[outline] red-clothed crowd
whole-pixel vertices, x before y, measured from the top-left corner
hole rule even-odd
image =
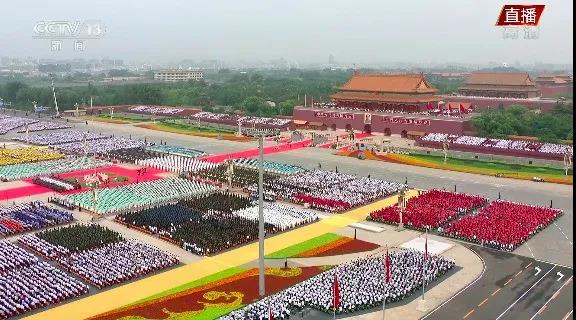
[[[407,201],[406,207],[402,216],[402,222],[407,227],[415,229],[435,229],[457,217],[460,214],[465,213],[480,207],[487,203],[487,199],[480,196],[436,190],[431,190]],[[371,213],[369,218],[375,221],[387,223],[398,224],[400,221],[400,210],[397,204]]]
[[[321,198],[304,194],[297,194],[294,198],[294,203],[309,203],[311,207],[323,210],[330,212],[339,212],[347,210],[353,206],[349,202],[341,200]]]
[[[498,200],[493,202],[487,207],[481,210],[478,214],[464,217],[459,220],[449,224],[441,232],[446,236],[462,239],[467,241],[479,243],[499,250],[508,251],[512,251],[563,214],[562,210],[558,209],[534,206]]]

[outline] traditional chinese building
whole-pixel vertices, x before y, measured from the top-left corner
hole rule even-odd
[[[459,134],[469,133],[471,129],[468,115],[460,117],[449,117],[440,115],[424,114],[418,114],[437,107],[441,98],[436,95],[437,90],[429,85],[422,74],[380,74],[368,75],[354,74],[349,81],[342,85],[337,93],[331,96],[334,103],[327,106],[296,107],[293,116],[295,126],[302,128],[320,127],[333,130],[340,129],[382,133],[386,135],[397,134],[404,136],[416,136],[432,132]]]
[[[474,72],[465,82],[463,86],[459,88],[459,94],[463,96],[485,97],[502,98],[518,98],[522,99],[535,98],[539,97],[541,93],[535,82],[530,77],[527,73],[518,73]]]
[[[436,106],[441,97],[436,96],[437,90],[429,85],[422,74],[354,74],[351,79],[339,88],[339,92],[331,96],[338,108],[342,108],[371,111],[390,111],[417,112],[426,110],[430,104]]]
[[[573,80],[571,76],[567,75],[560,74],[558,75],[539,75],[535,80],[541,91],[543,97],[556,97],[569,94],[573,91]]]

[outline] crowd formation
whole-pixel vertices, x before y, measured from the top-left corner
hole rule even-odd
[[[140,160],[136,160],[136,164],[143,166],[147,166],[159,169],[166,171],[170,171],[180,173],[192,173],[200,171],[217,167],[219,165],[216,163],[210,162],[188,157],[184,156],[172,155],[163,155],[158,157]]]
[[[253,241],[258,237],[258,207],[252,204],[248,198],[230,193],[214,193],[209,195],[179,202],[178,204],[156,207],[118,215],[115,220],[127,226],[138,228],[162,236],[178,243],[185,249],[197,254],[204,255],[211,254]],[[274,233],[284,231],[298,226],[316,221],[319,217],[314,212],[282,205],[265,203],[264,209],[264,219],[267,233]]]
[[[390,278],[387,284],[384,256],[375,256],[358,259],[335,267],[285,290],[248,305],[221,318],[225,320],[256,319],[268,319],[270,309],[274,319],[288,318],[291,314],[306,308],[313,308],[331,314],[334,309],[334,278],[338,279],[338,298],[339,303],[336,307],[336,314],[352,313],[361,310],[381,306],[385,297],[387,304],[402,300],[415,293],[424,283],[428,284],[442,276],[454,267],[455,260],[439,256],[426,256],[423,252],[412,250],[401,250],[390,253]]]
[[[83,153],[98,155],[106,154],[111,151],[123,149],[128,149],[144,147],[145,143],[143,141],[120,137],[104,137],[106,138],[90,140],[86,142],[82,141],[73,142],[61,144],[55,146],[56,149],[68,154],[85,154]]]
[[[147,274],[178,264],[178,258],[157,248],[137,240],[123,240],[118,242],[110,243],[95,249],[74,253],[69,256],[58,258],[58,262],[68,271],[78,275],[84,280],[93,285],[99,289],[128,281],[134,278],[141,277]]]
[[[229,181],[229,171],[227,164],[220,164],[214,167],[191,174],[194,178],[200,181],[209,181],[221,183],[227,186]],[[235,166],[233,170],[232,181],[232,187],[246,188],[258,182],[258,171],[250,168],[240,167]],[[277,176],[268,172],[264,172],[264,181],[270,182],[278,178]],[[256,187],[247,189],[251,191],[255,191]]]
[[[132,107],[128,110],[133,113],[149,114],[156,115],[175,115],[183,112],[185,109],[167,107],[153,106],[148,106],[143,105],[139,106]]]
[[[96,193],[96,203],[94,203],[94,196],[92,192],[88,191],[66,196],[66,199],[74,205],[85,209],[92,210],[100,214],[117,213],[122,211],[135,209],[178,200],[190,198],[213,192],[215,189],[214,187],[203,183],[175,177],[170,177],[143,182],[116,187],[98,189]]]
[[[518,150],[523,151],[530,151],[543,154],[564,154],[566,153],[573,154],[573,145],[563,145],[559,144],[543,143],[535,141],[502,139],[495,139],[471,136],[462,136],[439,133],[430,133],[421,138],[422,141],[435,142],[442,142],[446,140],[452,145],[474,146],[492,149]]]
[[[284,175],[289,175],[299,173],[306,171],[307,170],[299,166],[275,162],[267,161],[263,161],[263,167],[264,171],[275,174]],[[259,165],[257,159],[250,159],[243,158],[234,160],[234,165],[240,167],[248,168],[254,170],[259,170]]]
[[[329,171],[321,170],[314,170],[286,176],[273,181],[265,182],[265,190],[270,191],[278,197],[297,203],[308,203],[311,207],[330,212],[340,212],[359,205],[362,205],[397,192],[406,187],[404,184],[365,177],[357,177],[352,175]]]
[[[203,151],[195,149],[177,146],[165,145],[153,145],[155,146],[150,146],[145,149],[160,153],[169,154],[188,157],[195,158],[208,155]]]
[[[21,147],[17,148],[0,148],[0,166],[11,165],[26,163],[60,159],[64,157],[63,155],[57,152],[50,150],[42,148],[34,147]]]
[[[20,128],[17,132],[19,133],[23,133],[27,131],[32,132],[50,130],[64,129],[71,128],[71,126],[64,123],[45,121],[37,121],[39,122],[32,123]]]
[[[97,168],[109,166],[109,162],[86,157],[75,157],[71,156],[63,159],[56,160],[42,161],[31,163],[25,163],[10,165],[0,166],[0,180],[7,181],[17,180],[27,178],[43,175],[51,175],[59,173]]]
[[[16,117],[4,115],[0,115],[0,134],[2,135],[7,133],[12,130],[19,128],[28,124],[29,125],[38,122],[38,120],[35,120],[26,118]]]
[[[441,229],[443,235],[477,243],[500,250],[507,251],[512,251],[534,235],[548,226],[562,215],[563,211],[559,209],[534,206],[506,201],[497,200],[481,210],[477,214],[469,215],[449,224]]]
[[[52,146],[59,145],[67,143],[76,142],[82,142],[85,140],[92,141],[90,140],[104,139],[108,137],[108,136],[102,134],[84,131],[72,130],[67,130],[63,131],[44,133],[40,133],[28,135],[23,135],[14,138],[14,140],[36,145],[45,145]]]
[[[468,213],[485,205],[488,200],[484,197],[440,190],[430,190],[408,200],[402,215],[402,222],[407,227],[420,230],[429,229],[435,229],[458,217],[460,215]],[[370,213],[369,219],[375,221],[394,224],[400,223],[400,206],[394,205]]]
[[[77,182],[73,182],[64,180],[53,176],[42,176],[38,177],[32,178],[32,182],[39,185],[49,188],[55,191],[62,192],[74,190],[81,189],[81,185]]]
[[[255,126],[259,128],[284,128],[288,127],[291,122],[291,119],[286,119],[270,118],[262,117],[242,116],[234,114],[227,114],[207,112],[198,112],[190,117],[204,122],[215,123],[219,123],[231,125],[238,125],[239,122],[243,126]]]
[[[32,310],[56,304],[88,293],[89,287],[69,276],[64,272],[47,263],[42,262],[24,250],[6,241],[0,241],[0,319],[6,319],[21,315]]]
[[[73,220],[72,214],[70,212],[53,208],[41,202],[32,202],[30,203],[16,205],[4,208],[0,208],[0,235],[4,236],[43,228],[67,223]]]

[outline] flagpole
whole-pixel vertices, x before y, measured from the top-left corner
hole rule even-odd
[[[425,287],[426,283],[427,259],[427,233],[428,229],[426,229],[425,236],[425,250],[424,255],[423,272],[423,276],[422,295],[422,301],[426,300],[425,299]]]
[[[386,299],[386,292],[387,284],[388,278],[387,280],[388,268],[388,261],[387,263],[388,255],[388,248],[386,245],[386,255],[384,259],[384,284],[383,303],[383,310],[382,308],[383,314],[382,318],[383,320],[385,319]]]

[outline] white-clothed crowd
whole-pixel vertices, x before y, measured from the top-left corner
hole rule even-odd
[[[412,250],[402,250],[390,253],[390,282],[386,285],[385,278],[385,260],[382,256],[362,258],[338,266],[278,293],[219,318],[223,320],[258,319],[268,319],[270,308],[274,319],[288,318],[291,313],[297,312],[305,308],[312,308],[329,313],[333,313],[333,284],[336,273],[339,284],[340,296],[340,304],[336,310],[336,314],[349,313],[382,305],[384,295],[387,303],[399,301],[415,293],[422,286],[424,273],[427,285],[453,268],[455,260],[439,256],[430,256],[425,260],[423,252]]]
[[[0,243],[0,274],[15,268],[32,264],[39,260],[31,254],[27,252],[21,248],[3,239]]]
[[[364,204],[389,195],[405,188],[404,184],[365,177],[358,177],[348,174],[322,170],[314,170],[283,177],[275,181],[265,182],[265,191],[270,192],[277,196],[298,203],[307,203],[315,208],[331,212],[339,212],[358,205]]]
[[[130,108],[129,110],[134,112],[141,113],[151,114],[168,115],[172,115],[180,113],[185,110],[184,109],[165,107],[151,106],[147,106],[141,105],[143,106],[138,106]]]
[[[60,270],[47,263],[42,262],[22,249],[6,241],[0,241],[0,319],[6,319],[23,314],[28,311],[59,303],[65,300],[88,293],[88,287]]]
[[[124,282],[177,264],[179,259],[157,248],[137,240],[131,239],[109,244],[100,248],[78,252],[66,257],[60,257],[57,261],[66,269],[99,288],[103,288]]]
[[[233,114],[226,114],[207,112],[200,112],[193,115],[192,114],[192,118],[207,122],[215,122],[237,124],[239,121],[243,126],[256,125],[263,125],[273,127],[280,127],[288,124],[292,121],[288,119],[267,118],[265,117],[241,116]]]
[[[18,241],[25,246],[30,249],[51,260],[53,260],[60,256],[69,254],[70,252],[67,248],[57,245],[56,245],[44,240],[37,236],[32,234],[28,234],[19,238]]]
[[[47,121],[39,121],[20,128],[17,132],[19,133],[23,133],[27,130],[30,132],[49,130],[53,130],[71,128],[71,126],[64,123],[53,122]]]
[[[63,189],[67,191],[74,190],[75,186],[67,182],[47,176],[42,176],[44,177],[38,177],[38,180],[44,182],[48,184],[54,185]]]
[[[263,208],[264,220],[265,222],[273,225],[277,230],[275,231],[283,231],[294,228],[301,225],[313,222],[318,220],[318,215],[314,212],[310,210],[300,209],[288,206],[271,203],[265,203]],[[235,215],[253,221],[258,221],[259,217],[259,210],[258,206],[255,206],[231,212]]]
[[[121,137],[105,137],[107,138],[87,141],[86,144],[82,141],[67,143],[55,146],[56,149],[69,154],[83,154],[85,151],[90,154],[103,154],[111,151],[123,149],[129,149],[142,147],[146,144],[142,141]]]
[[[38,122],[38,120],[36,120],[25,118],[2,115],[0,117],[0,134],[6,134],[11,130],[27,125],[25,124],[30,124]]]
[[[554,144],[548,143],[541,143],[536,141],[501,139],[496,139],[472,136],[461,136],[438,133],[429,133],[420,139],[423,141],[436,142],[442,142],[446,140],[452,144],[470,146],[479,146],[489,148],[511,150],[532,151],[547,154],[564,154],[566,153],[573,154],[573,146],[569,145]]]
[[[103,139],[107,138],[108,136],[98,133],[74,130],[66,130],[64,131],[32,134],[30,135],[22,135],[13,139],[19,141],[20,141],[36,145],[47,145],[51,146],[74,142],[84,141],[84,139],[88,140]]]
[[[136,164],[143,166],[147,166],[159,169],[166,171],[170,171],[180,173],[187,173],[189,172],[194,173],[206,169],[210,169],[215,168],[219,164],[184,156],[174,155],[166,155],[158,157],[147,159],[137,160]]]

